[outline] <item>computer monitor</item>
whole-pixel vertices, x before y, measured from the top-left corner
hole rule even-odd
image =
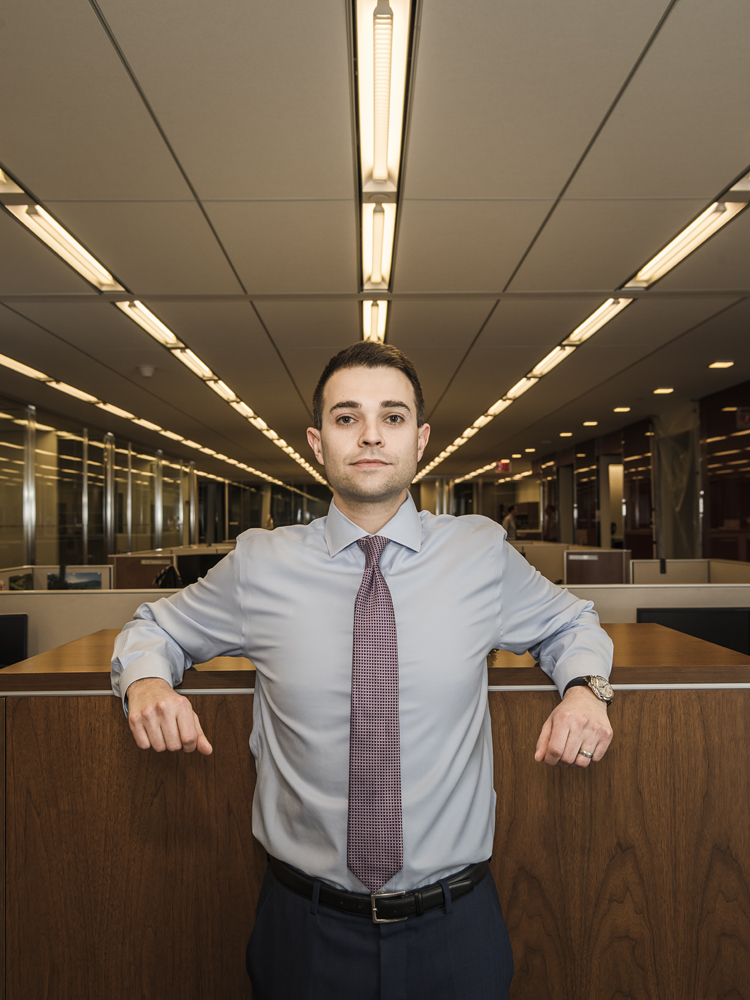
[[[750,655],[750,608],[708,608],[677,607],[673,608],[637,608],[637,622],[648,622],[660,624],[689,635]]]
[[[27,658],[27,644],[28,616],[24,614],[2,614],[0,618],[0,668],[12,665]]]

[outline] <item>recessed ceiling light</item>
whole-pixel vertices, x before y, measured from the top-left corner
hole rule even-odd
[[[653,390],[653,394],[671,394],[674,390],[673,388],[661,387]]]
[[[736,412],[738,408],[739,407],[733,406],[730,406],[722,408],[722,412]]]
[[[513,453],[511,456],[511,458],[516,459],[521,458],[523,454],[519,453]]]
[[[572,432],[560,432],[560,437],[570,437],[572,436]]]
[[[596,426],[598,425],[598,421],[584,421],[582,426]]]
[[[724,369],[732,367],[735,363],[732,361],[716,361],[707,366],[712,369]]]
[[[575,457],[580,458],[585,458],[587,454],[583,453],[576,453]]]
[[[631,408],[629,407],[615,407],[612,412],[619,413],[623,413],[630,412]]]
[[[534,448],[527,448],[523,450],[527,453],[532,453],[536,451],[536,449]]]

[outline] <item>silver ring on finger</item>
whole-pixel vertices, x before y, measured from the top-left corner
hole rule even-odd
[[[580,749],[578,752],[579,755],[582,755],[589,759],[593,759],[594,753],[586,750]]]

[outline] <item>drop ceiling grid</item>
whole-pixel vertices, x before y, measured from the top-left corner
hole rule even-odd
[[[44,206],[99,260],[137,297],[141,298],[149,294],[240,294],[242,290],[202,213],[195,201],[175,202],[90,202],[52,202]]]
[[[288,0],[283,4],[240,4],[227,0],[216,0],[210,6],[198,0],[133,0],[125,5],[108,0],[100,3],[111,28],[185,168],[202,199],[291,198],[354,198],[351,137],[348,50],[344,7],[340,0]]]
[[[750,164],[750,133],[744,125],[750,94],[750,75],[747,70],[747,40],[750,29],[750,6],[743,0],[679,0],[566,194],[571,197],[678,197],[711,199]]]
[[[458,5],[447,0],[433,0],[423,6],[418,61],[409,142],[405,197],[449,198],[453,197],[552,198],[556,197],[656,26],[667,0],[641,0],[625,5],[582,0],[570,5],[541,0],[531,8],[525,0],[513,0],[499,5],[494,0]]]
[[[218,449],[223,451],[228,441],[241,441],[257,456],[287,469],[287,476],[298,467],[165,350],[159,348],[143,331],[123,317],[110,305],[99,303],[63,307],[35,304],[24,305],[22,314],[31,322],[25,324],[6,308],[0,315],[0,352],[12,353],[9,348],[20,341],[24,349],[14,351],[18,359],[30,364],[29,356],[43,372],[174,431],[208,445],[205,434],[213,432],[221,436],[225,444]],[[149,380],[137,373],[137,365],[148,359],[157,365],[157,371]],[[103,337],[123,323],[122,336],[112,336],[107,346],[102,346]],[[144,357],[143,339],[148,347],[151,343],[156,348]],[[58,409],[64,409],[68,397],[56,399]],[[46,390],[59,397],[58,391]]]
[[[147,198],[165,199],[190,197],[186,186],[89,4],[75,0],[24,0],[3,6],[3,29],[0,36],[0,89],[3,94],[3,133],[0,162],[42,201],[61,199],[114,199]]]

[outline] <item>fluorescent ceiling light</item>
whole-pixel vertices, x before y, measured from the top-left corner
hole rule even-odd
[[[674,390],[673,388],[661,387],[663,388],[658,388],[652,391],[655,394],[671,394]]]
[[[160,343],[169,348],[179,348],[184,346],[171,330],[167,327],[148,309],[140,301],[115,302],[116,306]]]
[[[372,0],[357,0],[356,16],[357,26],[357,76],[359,107],[360,155],[364,191],[396,191],[400,166],[410,18],[410,0],[381,0],[375,5]]]
[[[48,381],[47,385],[81,400],[92,403],[99,403],[98,397],[92,395],[74,387],[62,382]]]
[[[249,420],[252,420],[255,416],[254,411],[242,401],[235,400],[230,402],[230,404],[240,415]]]
[[[514,402],[508,398],[500,398],[493,406],[488,409],[487,414],[492,417],[496,416],[509,406]]]
[[[565,346],[573,345],[578,346],[587,340],[618,313],[634,300],[627,298],[610,298],[573,331],[564,341]]]
[[[537,450],[536,449],[532,447],[533,448],[526,448],[523,450],[527,453],[533,453]]]
[[[598,421],[584,421],[582,426],[596,426],[598,425]]]
[[[625,413],[630,412],[631,408],[629,407],[615,407],[614,409],[613,407],[613,412],[618,413]]]
[[[186,348],[181,348],[172,350],[172,354],[177,358],[196,375],[205,380],[210,379],[215,380],[216,377],[209,367],[191,350]]]
[[[714,202],[672,241],[639,271],[626,287],[647,287],[662,277],[746,207],[746,202],[727,202]]]
[[[50,381],[49,376],[46,375],[26,365],[4,355],[0,354],[0,365],[4,366],[21,374],[36,380],[46,381]]]
[[[559,436],[562,437],[570,437],[572,436],[572,432],[560,432]]]
[[[134,415],[130,412],[108,403],[99,402],[94,404],[99,408],[124,419],[135,420]]]
[[[167,437],[172,440],[178,441],[182,441],[184,440],[183,436],[168,430],[161,430],[159,433]]]
[[[238,399],[236,395],[222,380],[208,380],[205,384],[226,401],[232,403]]]
[[[455,483],[460,483],[488,471],[495,469],[497,463],[492,462],[462,477],[460,477],[454,480]]]
[[[518,459],[522,458],[522,454],[520,453],[513,453],[511,456],[512,459]]]
[[[724,369],[732,367],[735,363],[732,361],[718,361],[711,363],[708,367],[712,369]]]
[[[736,412],[739,408],[735,406],[728,406],[730,407],[726,407],[722,408],[722,412]]]
[[[116,282],[112,275],[48,213],[39,205],[5,205],[8,211],[70,265],[83,277],[102,291],[124,291],[123,286]]]
[[[396,221],[396,203],[374,204],[366,201],[362,207],[362,268],[363,288],[368,289],[384,289],[388,287],[390,280]],[[379,250],[380,269],[378,273],[376,264]]]
[[[160,426],[150,421],[140,418],[133,418],[133,423],[153,431],[161,431],[162,429]]]
[[[388,303],[385,299],[378,301],[363,301],[363,340],[384,343]]]
[[[535,384],[539,380],[535,377],[525,377],[517,383],[505,394],[505,399],[514,400],[518,398]]]
[[[557,346],[531,370],[530,376],[538,378],[547,374],[566,358],[569,354],[576,350],[576,346]]]

